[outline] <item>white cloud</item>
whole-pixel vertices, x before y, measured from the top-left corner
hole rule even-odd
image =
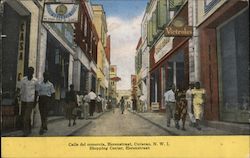
[[[122,80],[118,82],[118,89],[129,89],[131,88],[130,81],[131,74],[134,74],[135,72],[134,60],[136,49],[137,44],[139,39],[141,35],[141,23],[143,15],[142,13],[141,15],[129,20],[124,20],[118,17],[109,17],[107,18],[108,28],[108,32],[111,36],[111,64],[113,65],[117,65],[118,75]]]

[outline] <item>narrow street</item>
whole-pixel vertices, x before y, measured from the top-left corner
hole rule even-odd
[[[91,124],[75,133],[74,135],[79,136],[131,136],[158,136],[163,135],[165,136],[170,134],[167,132],[137,116],[126,110],[124,114],[121,114],[120,109],[116,108],[114,113],[111,111],[107,112],[102,116],[98,119],[93,120]]]

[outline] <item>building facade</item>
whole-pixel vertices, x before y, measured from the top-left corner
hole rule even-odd
[[[96,4],[92,4],[93,11],[94,13],[94,17],[93,21],[97,31],[99,37],[98,48],[97,68],[97,93],[103,96],[104,97],[106,97],[108,93],[108,89],[109,83],[108,79],[109,73],[109,63],[106,56],[106,50],[105,50],[107,46],[107,31],[108,33],[107,26],[106,17],[104,9],[102,5]]]
[[[176,85],[178,89],[185,89],[188,84],[189,80],[188,49],[188,37],[174,37],[165,35],[165,28],[172,25],[173,20],[179,18],[186,22],[188,18],[188,8],[185,4],[188,2],[182,1],[175,1],[171,0],[167,1],[161,0],[150,1],[147,7],[146,11],[148,16],[147,29],[147,42],[149,50],[149,59],[150,89],[150,99],[149,103],[160,106],[157,108],[161,111],[165,109],[164,100],[164,94],[172,84]]]
[[[206,99],[204,111],[204,116],[206,120],[213,120],[235,122],[244,123],[249,122],[249,34],[249,0],[243,0],[230,1],[224,0],[201,0],[197,1],[189,0],[170,0],[166,1],[162,0],[153,0],[149,2],[145,12],[147,15],[147,45],[149,49],[150,61],[149,67],[150,81],[150,104],[158,103],[160,111],[164,109],[164,99],[163,95],[171,84],[175,84],[178,89],[187,89],[189,83],[199,81],[206,91]],[[178,20],[185,24],[193,27],[192,32],[192,36],[173,36],[166,33],[168,28],[176,24]]]
[[[66,91],[68,90],[70,84],[75,84],[75,91],[90,91],[91,88],[96,92],[97,74],[97,48],[99,38],[93,22],[94,15],[90,2],[83,0],[79,1],[80,8],[79,11],[79,18],[78,22],[74,24],[66,23],[47,23],[42,21],[42,14],[44,1],[40,0],[40,1],[35,0],[31,1],[8,0],[1,3],[1,34],[5,35],[5,38],[1,38],[1,47],[3,51],[2,58],[3,56],[3,67],[2,72],[6,74],[2,78],[1,86],[3,85],[1,93],[2,98],[1,103],[2,129],[12,129],[16,127],[18,112],[18,105],[16,101],[16,84],[19,76],[20,80],[26,74],[28,66],[34,67],[35,71],[34,77],[38,78],[40,82],[43,78],[42,73],[47,70],[50,74],[50,80],[54,85],[56,92],[56,102],[53,103],[53,108],[49,115],[63,115],[63,108]],[[38,108],[36,108],[34,112],[38,112]],[[57,2],[52,0],[49,2]]]
[[[110,84],[110,90],[109,99],[111,99],[112,104],[115,105],[117,104],[117,95],[118,97],[117,90],[117,81],[115,79],[117,76],[118,78],[117,73],[117,66],[115,65],[110,65],[110,82],[109,80]]]
[[[90,91],[91,89],[96,92],[97,88],[96,83],[97,85],[97,64],[98,44],[99,38],[95,27],[93,23],[94,15],[94,13],[91,5],[89,1],[86,1],[82,0],[80,4],[80,12],[79,10],[80,17],[79,21],[75,25],[75,41],[77,48],[77,52],[75,56],[74,57],[74,84],[76,85],[77,89],[83,92],[84,91]]]
[[[201,67],[200,79],[206,89],[207,99],[205,109],[205,118],[211,120],[217,120],[233,122],[249,122],[249,109],[250,111],[249,102],[249,27],[249,1],[235,0],[237,1],[215,0],[204,0],[203,3],[197,1],[197,12],[199,13],[197,16],[197,26],[199,34],[200,60],[200,69]]]
[[[1,29],[1,35],[2,63],[1,86],[2,84],[1,95],[2,98],[1,103],[2,129],[8,129],[16,127],[14,123],[18,112],[18,106],[16,106],[16,86],[19,79],[26,75],[28,66],[34,67],[35,71],[34,75],[36,78],[38,73],[37,66],[37,58],[39,51],[39,43],[40,33],[39,29],[40,23],[40,15],[43,2],[35,0],[33,1],[5,1],[1,2]]]

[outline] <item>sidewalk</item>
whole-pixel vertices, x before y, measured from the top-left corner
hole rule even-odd
[[[165,113],[150,112],[142,113],[132,112],[136,115],[148,121],[162,129],[168,132],[172,135],[192,136],[193,135],[241,135],[250,134],[250,127],[246,125],[242,126],[242,125],[227,123],[239,129],[237,130],[229,130],[229,128],[221,128],[217,127],[221,125],[217,124],[217,126],[214,125],[215,124],[213,121],[213,125],[215,126],[209,126],[211,123],[206,122],[206,125],[205,123],[201,125],[202,130],[200,131],[193,127],[188,126],[190,122],[187,117],[187,119],[185,125],[186,130],[185,131],[181,130],[181,127],[179,130],[175,128],[174,122],[172,120],[170,127],[167,127],[166,117]],[[180,128],[182,124],[180,120]]]
[[[71,136],[79,130],[85,127],[91,123],[92,122],[91,119],[96,119],[103,115],[105,112],[102,113],[94,113],[94,116],[90,117],[88,120],[82,119],[78,119],[76,120],[76,124],[77,125],[68,127],[68,120],[66,119],[62,116],[57,116],[49,117],[48,120],[48,131],[42,135],[39,135],[40,126],[41,125],[37,123],[35,127],[32,129],[32,133],[27,137],[35,137],[54,136]],[[0,134],[4,137],[22,137],[23,133],[22,130],[18,130],[16,131],[4,133]]]

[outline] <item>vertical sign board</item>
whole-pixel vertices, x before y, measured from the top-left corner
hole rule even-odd
[[[17,78],[19,73],[20,75],[21,73],[21,77],[23,77],[24,67],[25,51],[25,47],[26,31],[26,21],[22,21],[20,26],[19,29],[19,38],[18,51],[17,66]]]

